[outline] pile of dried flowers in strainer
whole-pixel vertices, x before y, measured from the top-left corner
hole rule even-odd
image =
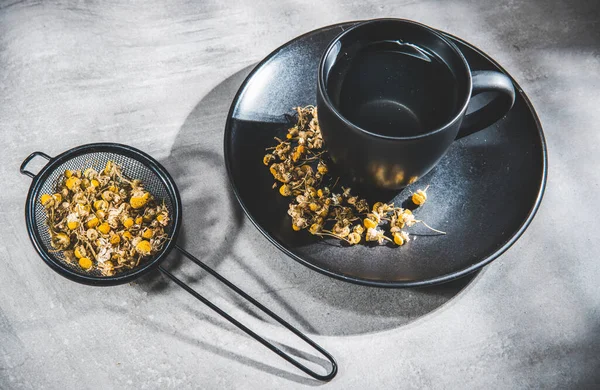
[[[353,245],[360,243],[363,239],[381,244],[388,242],[401,246],[411,240],[405,229],[419,223],[440,234],[446,234],[430,227],[422,221],[416,219],[411,210],[380,202],[375,203],[371,209],[366,200],[351,193],[351,188],[341,187],[341,191],[334,191],[337,183],[328,173],[328,164],[322,136],[319,125],[316,106],[307,106],[302,108],[296,107],[297,123],[288,130],[285,141],[275,137],[279,144],[268,149],[269,153],[264,156],[263,161],[277,181],[273,186],[283,197],[291,197],[288,212],[292,219],[292,228],[296,231],[306,229],[312,234],[318,236],[332,236]],[[427,199],[427,188],[412,193],[411,200],[417,206],[423,205]],[[383,225],[387,226],[390,236],[382,229]]]
[[[105,276],[111,276],[118,272],[132,269],[138,265],[142,259],[152,256],[159,252],[168,238],[164,228],[169,224],[169,213],[166,206],[157,202],[150,193],[145,190],[140,180],[132,180],[124,176],[119,165],[109,160],[104,168],[99,172],[90,167],[84,170],[66,170],[59,178],[55,194],[42,194],[40,201],[45,208],[52,247],[58,251],[63,251],[66,261],[72,264],[77,263],[83,270],[90,271],[97,269]]]

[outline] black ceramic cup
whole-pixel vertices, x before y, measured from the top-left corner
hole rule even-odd
[[[487,127],[502,118],[511,108],[515,99],[515,92],[511,80],[504,74],[492,71],[472,71],[460,50],[437,31],[419,23],[398,19],[378,19],[360,23],[340,34],[327,47],[320,62],[318,73],[317,104],[319,121],[325,142],[333,161],[340,171],[359,183],[385,189],[400,189],[424,176],[439,162],[454,140]],[[471,97],[483,92],[494,92],[494,98],[481,108],[466,115]]]

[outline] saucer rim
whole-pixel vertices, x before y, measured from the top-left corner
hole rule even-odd
[[[546,189],[548,172],[548,158],[547,145],[540,120],[530,100],[521,87],[511,75],[491,57],[475,46],[449,33],[433,28],[445,37],[450,39],[452,43],[457,42],[466,46],[486,59],[500,71],[509,77],[513,83],[518,94],[522,97],[534,120],[540,140],[542,155],[542,173],[537,196],[534,203],[527,216],[516,232],[499,248],[491,254],[472,265],[463,269],[436,277],[414,281],[392,281],[372,280],[350,276],[334,272],[318,266],[293,253],[282,243],[269,234],[254,218],[245,204],[234,180],[230,144],[233,115],[241,96],[254,76],[261,68],[281,51],[291,44],[311,35],[334,28],[347,28],[366,20],[358,20],[329,25],[301,34],[278,47],[256,64],[239,87],[233,99],[227,115],[223,140],[225,165],[230,184],[236,198],[248,219],[269,242],[289,257],[312,270],[336,279],[364,286],[387,288],[401,288],[430,286],[449,282],[460,278],[477,271],[503,254],[520,238],[530,225],[540,206]]]

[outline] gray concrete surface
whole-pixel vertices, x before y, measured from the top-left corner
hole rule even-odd
[[[600,109],[600,15],[596,1],[361,1],[239,1],[235,4],[218,1],[43,1],[0,1],[0,131],[2,139],[0,178],[0,389],[309,388],[590,388],[599,385],[600,349],[598,204],[600,185]],[[245,219],[230,193],[222,159],[222,132],[228,107],[235,91],[253,65],[276,47],[304,32],[336,22],[385,16],[411,18],[461,37],[492,55],[519,81],[537,109],[545,129],[550,155],[548,190],[538,215],[518,243],[475,277],[438,288],[389,291],[350,285],[312,272],[282,255]],[[311,335],[337,357],[341,369],[336,380],[324,385],[307,377],[216,316],[156,273],[132,284],[108,289],[82,286],[60,277],[41,262],[28,240],[22,212],[30,180],[18,174],[18,165],[31,152],[38,149],[54,155],[81,143],[111,140],[141,148],[165,163],[182,190],[185,217],[182,244]],[[174,257],[168,265],[197,288],[271,338],[300,348],[300,344],[210,281],[203,273]]]

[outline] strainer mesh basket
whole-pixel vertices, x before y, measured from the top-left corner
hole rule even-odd
[[[57,251],[50,245],[51,239],[47,223],[47,213],[39,200],[42,194],[46,193],[51,194],[57,192],[61,178],[66,170],[82,170],[91,167],[98,171],[103,170],[109,160],[121,166],[123,175],[131,179],[140,179],[146,191],[150,192],[157,202],[166,204],[171,220],[165,231],[171,240],[173,231],[173,219],[175,212],[173,205],[172,196],[166,183],[156,172],[140,161],[135,158],[112,152],[91,151],[68,158],[50,171],[32,195],[32,199],[35,203],[34,219],[33,223],[42,248],[50,257],[72,271],[85,276],[104,277],[99,270],[87,271],[83,270],[76,264],[69,263],[61,251]],[[152,260],[152,258],[144,258],[136,268],[118,273],[119,276],[126,276],[132,273]],[[166,243],[162,250],[155,257],[160,257],[168,245]]]

